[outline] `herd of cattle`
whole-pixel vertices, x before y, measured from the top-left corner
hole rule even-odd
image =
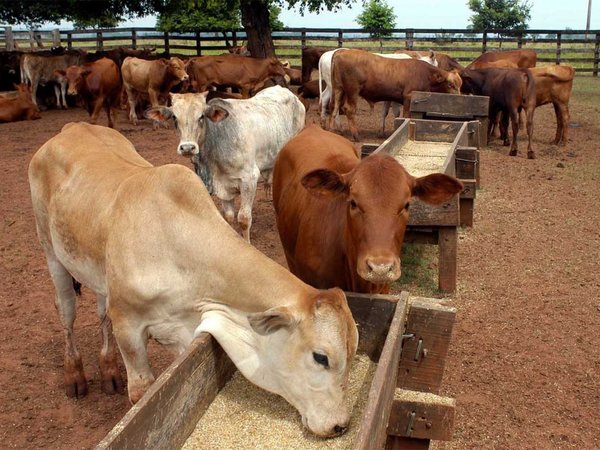
[[[123,135],[112,129],[84,123],[67,124],[34,155],[29,166],[29,179],[37,231],[56,290],[56,305],[65,330],[65,384],[67,395],[77,397],[87,394],[88,385],[73,335],[77,281],[96,292],[104,339],[100,359],[101,387],[106,393],[123,392],[124,384],[117,363],[116,341],[126,367],[129,399],[136,403],[154,380],[145,347],[150,337],[181,353],[201,331],[213,334],[244,376],[261,387],[284,397],[301,413],[303,425],[319,436],[337,436],[346,430],[350,421],[345,398],[350,367],[357,348],[358,333],[342,290],[384,294],[400,276],[400,252],[407,224],[410,204],[414,196],[433,205],[445,202],[464,188],[459,179],[439,173],[414,178],[392,156],[375,154],[360,160],[351,141],[316,124],[305,126],[307,100],[317,81],[317,96],[331,99],[321,105],[323,127],[345,112],[355,139],[358,132],[354,123],[357,98],[402,104],[406,113],[413,90],[489,95],[492,117],[500,116],[500,128],[506,138],[508,120],[513,121],[513,155],[520,110],[526,111],[529,131],[535,107],[552,101],[558,118],[557,141],[565,142],[568,123],[568,102],[573,76],[571,67],[556,66],[533,70],[535,53],[525,50],[485,54],[464,70],[449,55],[408,53],[393,57],[346,49],[331,50],[304,49],[302,73],[292,71],[276,60],[233,55],[160,59],[122,49],[87,62],[85,54],[24,55],[19,68],[32,84],[56,80],[56,105],[64,105],[63,85],[69,94],[79,94],[94,122],[103,106],[112,125],[110,110],[127,96],[132,123],[138,121],[139,103],[146,97],[151,107],[142,114],[156,123],[173,121],[180,136],[177,153],[192,156],[196,173],[177,163],[153,168]],[[275,218],[289,271],[254,248],[249,242],[253,203],[259,177],[272,192]],[[33,105],[25,118],[36,118],[35,96],[21,83],[15,98]],[[230,226],[234,220],[234,197],[242,195],[237,220],[245,240]],[[290,81],[301,84],[298,95],[283,86],[269,85],[278,81],[285,85]],[[223,216],[215,206],[210,193],[222,200]],[[320,80],[310,80],[313,69],[320,68]],[[5,104],[15,99],[0,99],[0,118]]]

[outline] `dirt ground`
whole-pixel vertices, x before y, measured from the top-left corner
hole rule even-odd
[[[515,159],[497,142],[481,152],[482,189],[477,193],[474,228],[459,232],[459,289],[447,302],[459,310],[442,390],[457,399],[456,431],[453,442],[436,444],[440,449],[600,449],[600,228],[600,155],[596,138],[600,131],[600,83],[595,83],[589,92],[576,94],[571,105],[571,141],[565,149],[547,144],[554,136],[554,115],[551,107],[539,108],[536,114],[534,143],[538,159],[525,160],[523,150]],[[33,153],[68,122],[88,119],[82,109],[43,112],[41,121],[0,124],[0,227],[0,328],[0,440],[3,448],[40,448],[69,449],[93,447],[130,408],[126,395],[106,396],[100,392],[97,360],[101,339],[93,294],[86,288],[79,303],[76,338],[90,383],[89,396],[78,400],[67,399],[62,388],[64,337],[53,303],[53,288],[35,232],[27,180],[27,166]],[[189,159],[176,155],[177,133],[170,128],[153,131],[149,122],[134,128],[121,112],[116,127],[132,141],[142,156],[154,164],[178,163],[190,166]],[[255,205],[252,241],[262,251],[280,263],[285,264],[277,233],[271,204],[260,191]],[[376,142],[377,117],[363,104],[359,120],[363,141]],[[157,374],[172,360],[163,349],[151,344],[151,355]],[[315,106],[311,107],[309,122],[316,117]]]

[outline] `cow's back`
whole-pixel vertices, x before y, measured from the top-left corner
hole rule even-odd
[[[531,68],[530,71],[533,75],[536,87],[536,102],[537,106],[556,101],[568,104],[570,99],[575,71],[573,67],[564,65],[551,66],[535,68]]]
[[[135,57],[127,57],[124,61],[121,70],[124,84],[139,91],[147,91],[148,87],[154,84],[160,84],[164,75],[164,66],[160,61],[154,60],[146,60]]]

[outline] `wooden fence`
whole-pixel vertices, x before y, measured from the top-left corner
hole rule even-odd
[[[483,52],[498,49],[530,48],[537,51],[539,63],[564,64],[573,65],[577,72],[591,73],[596,77],[599,71],[600,51],[600,30],[587,31],[579,30],[529,30],[521,31],[489,30],[477,33],[464,29],[392,29],[390,37],[372,38],[369,30],[326,28],[322,29],[300,28],[288,28],[272,34],[278,58],[291,60],[294,65],[299,65],[301,48],[305,46],[316,46],[333,48],[348,47],[380,52],[392,52],[396,50],[432,50],[449,53],[461,62],[468,63]],[[154,47],[159,51],[176,54],[187,55],[219,54],[227,50],[225,39],[234,44],[247,38],[243,29],[223,33],[200,31],[187,33],[163,32],[153,28],[136,28],[73,30],[20,31],[7,27],[0,27],[0,49],[32,49],[43,46],[62,45],[71,48],[83,48],[87,50],[107,49],[118,46],[138,47]]]

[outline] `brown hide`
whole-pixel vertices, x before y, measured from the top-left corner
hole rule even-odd
[[[321,56],[327,51],[332,49],[316,47],[306,47],[302,49],[301,62],[302,60],[302,82],[305,83],[310,81],[312,72],[314,69],[318,69],[318,63]]]
[[[94,62],[87,63],[79,66],[71,66],[65,71],[65,75],[68,81],[68,95],[80,95],[86,109],[91,117],[91,123],[96,123],[101,109],[104,107],[108,118],[108,126],[113,128],[113,121],[111,115],[111,109],[119,105],[122,86],[120,71],[118,65],[111,59],[105,57]]]
[[[539,67],[530,69],[535,81],[536,99],[536,107],[550,103],[553,104],[556,115],[557,125],[557,129],[554,143],[563,145],[567,144],[570,114],[569,111],[569,104],[575,71],[573,67],[565,65],[554,65],[556,66]]]
[[[530,68],[536,66],[537,59],[537,55],[534,50],[524,49],[517,50],[512,50],[489,52],[484,53],[481,55],[465,68],[470,69],[476,69],[490,67],[490,63],[502,60],[509,61],[515,64],[519,68]]]
[[[449,71],[454,70],[460,70],[464,67],[457,61],[446,53],[435,52],[435,57],[438,63],[437,67],[443,70]],[[396,50],[395,53],[403,53],[409,55],[414,58],[425,57],[429,55],[429,52],[418,51],[400,50]]]
[[[462,91],[465,94],[481,95],[490,97],[490,105],[489,114],[490,118],[494,118],[502,112],[501,135],[506,146],[510,144],[508,137],[508,128],[509,118],[512,123],[513,138],[510,152],[510,156],[516,156],[517,152],[518,118],[521,109],[526,110],[528,141],[528,158],[535,158],[531,143],[533,128],[533,117],[536,100],[534,77],[529,69],[516,69],[486,68],[482,69],[465,69],[460,73],[463,80]],[[491,137],[495,120],[490,120],[488,136]]]
[[[425,62],[413,59],[391,59],[378,56],[362,50],[346,50],[334,53],[332,65],[332,85],[334,109],[330,120],[337,116],[342,105],[342,99],[345,99],[345,109],[351,132],[355,140],[358,140],[358,130],[355,124],[354,116],[359,96],[370,102],[393,101],[404,104],[404,117],[408,117],[409,113],[411,95],[413,91],[426,91],[446,93],[459,93],[461,81],[457,72],[448,72],[433,66]]]
[[[32,101],[32,97],[28,85],[24,84],[17,85],[17,95],[10,98],[0,98],[0,123],[10,122],[24,120],[31,120],[41,118],[37,107]]]
[[[420,178],[413,177],[390,155],[373,155],[361,160],[357,157],[353,144],[339,135],[323,130],[317,125],[309,125],[282,149],[275,163],[273,177],[273,198],[279,234],[290,270],[302,280],[316,287],[336,287],[355,292],[387,292],[390,284],[400,276],[400,253],[408,218],[408,205],[413,195],[418,195],[423,201],[439,203],[447,200],[462,189],[462,184],[454,178],[439,173]]]
[[[252,92],[260,89],[269,78],[286,75],[283,65],[275,58],[255,58],[233,55],[222,55],[218,56],[203,56],[192,58],[188,61],[187,68],[192,86],[199,92],[207,91],[210,86],[240,88],[243,98],[248,98]]]

